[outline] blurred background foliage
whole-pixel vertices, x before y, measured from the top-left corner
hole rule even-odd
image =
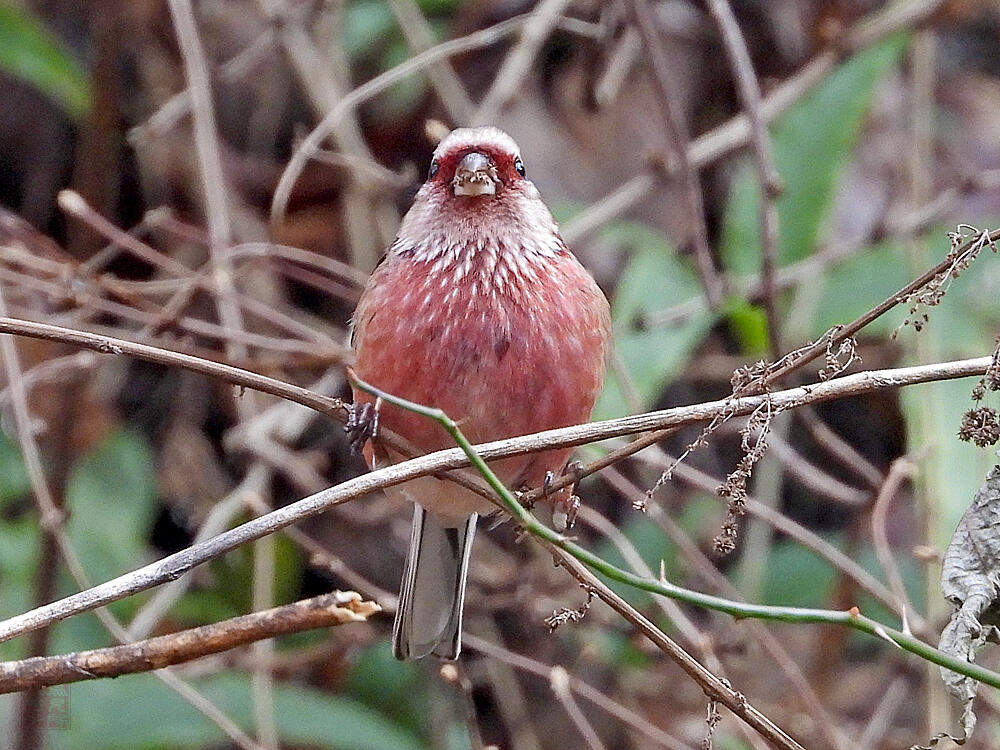
[[[153,336],[142,318],[94,301],[112,300],[154,314],[164,300],[143,289],[164,272],[57,210],[57,191],[71,187],[114,223],[192,269],[206,261],[203,202],[188,119],[171,98],[184,89],[183,66],[164,2],[0,2],[0,204],[55,242],[2,236],[63,269],[61,277],[5,251],[1,277],[12,313],[222,356],[221,338],[173,321]],[[793,348],[859,316],[942,257],[956,223],[994,227],[1000,215],[1000,85],[1000,5],[940,2],[924,31],[905,29],[846,58],[769,126],[783,191],[778,198],[781,340]],[[435,84],[423,73],[405,78],[350,116],[362,144],[310,164],[294,191],[286,222],[271,236],[267,224],[271,192],[296,142],[324,113],[293,60],[298,51],[327,72],[340,94],[412,57],[417,50],[402,11],[419,11],[429,43],[454,38],[532,9],[532,3],[448,0],[263,3],[216,0],[194,3],[210,63],[236,242],[274,239],[358,268],[334,283],[280,262],[250,265],[238,275],[242,293],[341,344],[365,266],[346,208],[362,179],[351,171],[363,160],[392,171],[361,193],[369,237],[385,234],[413,196],[433,145],[423,134],[428,117],[454,124]],[[65,529],[91,582],[104,581],[189,544],[215,502],[239,485],[257,456],[228,442],[240,419],[235,395],[219,385],[140,363],[91,363],[71,385],[44,382],[31,394],[49,472],[68,513]],[[746,152],[712,162],[701,174],[711,244],[732,295],[710,311],[691,257],[691,224],[679,184],[663,180],[627,210],[571,243],[612,299],[617,354],[595,417],[606,418],[726,396],[733,368],[768,355],[771,337],[755,285],[761,270],[757,175]],[[471,713],[485,741],[505,747],[548,748],[578,743],[576,731],[545,682],[467,648],[468,690],[439,678],[435,664],[398,664],[388,652],[389,621],[278,639],[270,696],[280,748],[473,748],[465,718]],[[598,95],[629,27],[625,5],[579,1],[563,10],[594,34],[551,29],[515,94],[495,119],[520,142],[529,174],[566,228],[581,226],[597,200],[670,151],[642,52],[635,53],[611,94]],[[659,655],[597,605],[585,619],[548,635],[541,619],[557,607],[576,607],[581,594],[539,554],[502,527],[479,542],[468,605],[468,632],[547,665],[558,664],[694,748],[703,736],[704,699]],[[936,558],[994,458],[954,439],[972,385],[959,381],[847,400],[817,408],[818,417],[881,473],[904,452],[916,456],[920,476],[895,502],[888,535],[912,600],[934,627],[942,622]],[[0,696],[0,746],[86,750],[228,747],[221,729],[150,674],[72,685],[70,727],[42,732],[24,745],[17,697]],[[355,575],[339,574],[284,537],[274,543],[273,602],[282,603],[335,587],[396,591],[408,516],[374,499],[339,508],[306,528]],[[986,355],[1000,330],[1000,264],[986,256],[953,284],[918,336],[902,307],[867,327],[858,342],[864,367],[876,367]],[[819,628],[772,628],[847,738],[861,734],[890,682],[935,692],[934,677],[880,644]],[[805,463],[867,498],[857,505],[818,490],[778,459],[778,481],[754,488],[762,501],[815,531],[883,581],[870,530],[875,490],[836,462],[798,419],[781,434]],[[786,0],[733,3],[765,94],[825,50],[838,33],[887,7],[873,0]],[[748,585],[763,603],[838,608],[853,606],[896,625],[895,616],[816,552],[777,532],[714,565],[738,582],[740,569],[764,571]],[[681,108],[695,137],[741,110],[714,27],[700,3],[655,2]],[[0,460],[0,617],[31,609],[45,573],[37,513],[5,400]],[[758,644],[726,617],[688,612],[750,701],[813,748],[827,746],[818,722]],[[220,620],[254,610],[254,550],[244,548],[206,566],[155,626],[158,633]],[[606,480],[586,480],[583,501],[611,519],[649,567],[694,588],[717,590],[661,524],[641,514]],[[186,676],[236,724],[253,733],[256,710],[249,651],[192,665]],[[710,491],[675,480],[655,498],[696,549],[708,553],[724,510]],[[287,441],[301,465],[330,485],[363,470],[335,425],[318,421]],[[254,344],[240,365],[308,385],[340,360],[302,338],[294,351]],[[510,40],[456,56],[453,68],[473,104],[481,100],[514,43]],[[924,722],[935,697],[894,704],[876,746],[899,747],[947,727]],[[92,614],[53,627],[44,649],[58,654],[113,642]],[[722,429],[688,463],[720,480],[739,459],[738,434]],[[588,712],[607,748],[659,747],[650,738],[588,705]],[[920,109],[914,70],[918,35],[932,44],[929,112]],[[311,489],[279,469],[268,484],[271,503],[285,504]],[[644,593],[620,591],[669,633],[685,639]],[[26,367],[67,355],[62,347],[21,342]],[[609,560],[627,564],[612,542],[584,524],[579,536]],[[645,490],[663,469],[635,461],[621,468],[628,480]],[[718,748],[751,747],[728,716],[715,736]],[[988,748],[1000,743],[995,712],[969,746]],[[126,623],[152,599],[149,593],[110,607]],[[184,314],[214,321],[210,294],[198,293]],[[662,447],[675,455],[697,435],[697,429],[674,436]],[[76,585],[58,564],[54,593],[68,595]],[[0,645],[4,660],[27,655],[20,639]],[[258,330],[275,339],[290,335],[265,317]],[[308,49],[289,50],[286,30],[297,29]],[[914,144],[920,127],[932,132],[929,154]]]

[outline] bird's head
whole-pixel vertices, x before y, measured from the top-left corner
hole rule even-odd
[[[455,198],[478,198],[486,196],[502,198],[505,190],[518,190],[521,184],[526,182],[525,171],[517,145],[507,134],[493,127],[457,128],[441,141],[434,153],[428,174],[428,184],[435,186],[438,192],[450,191]]]
[[[519,148],[510,136],[494,127],[456,128],[440,142],[434,153],[425,183],[418,192],[411,208],[403,220],[396,241],[389,251],[420,259],[430,259],[445,253],[458,253],[484,248],[524,255],[551,256],[565,249],[555,223],[534,185],[527,179]]]

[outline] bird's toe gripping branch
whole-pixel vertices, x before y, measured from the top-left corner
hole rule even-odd
[[[348,407],[348,418],[343,430],[348,434],[352,451],[356,453],[361,452],[366,442],[376,437],[378,432],[380,399],[376,399],[376,402],[355,403]]]
[[[548,499],[552,506],[552,522],[554,529],[561,534],[574,526],[581,503],[578,493],[579,482],[582,478],[583,464],[578,461],[572,461],[566,465],[563,471],[564,475],[572,476],[574,480],[569,492],[559,492],[550,497],[551,487],[556,475],[552,471],[547,472],[543,484],[543,495]]]

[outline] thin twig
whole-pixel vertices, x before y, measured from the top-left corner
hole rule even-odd
[[[799,665],[775,636],[760,621],[750,620],[744,624],[751,636],[768,652],[784,673],[830,745],[839,750],[846,750],[846,744],[834,720],[829,714],[823,702],[810,685]],[[715,566],[682,529],[656,504],[648,504],[647,513],[664,531],[677,546],[684,556],[714,588],[728,596],[737,597],[739,593],[734,585]],[[603,474],[623,495],[633,503],[644,498],[646,493],[612,467]]]
[[[738,94],[749,121],[754,165],[757,173],[761,254],[762,297],[768,325],[772,358],[777,359],[782,354],[780,320],[775,280],[778,258],[778,216],[776,199],[781,190],[781,180],[774,162],[770,139],[762,112],[761,93],[746,44],[728,0],[707,0],[709,12],[718,26],[725,50],[736,81]]]
[[[542,0],[528,16],[524,24],[517,44],[511,49],[494,78],[493,84],[484,97],[472,119],[472,124],[481,125],[494,123],[502,110],[521,87],[524,78],[536,58],[541,47],[557,24],[563,11],[569,4],[569,0]]]
[[[283,221],[291,192],[305,166],[327,137],[352,109],[411,75],[443,59],[468,51],[492,45],[519,29],[532,18],[532,14],[525,14],[504,21],[466,36],[440,43],[370,80],[353,90],[343,95],[299,145],[298,149],[293,153],[275,189],[271,205],[271,226],[279,227]]]
[[[160,137],[172,129],[191,109],[191,93],[189,89],[185,89],[170,97],[165,101],[142,123],[131,128],[127,135],[130,144],[136,147],[144,146],[151,136]],[[274,32],[273,28],[267,28],[256,37],[248,46],[219,66],[219,80],[228,83],[235,82],[264,64],[275,45]]]
[[[945,0],[916,0],[906,3],[895,3],[860,20],[847,31],[836,47],[820,53],[793,76],[775,87],[761,102],[761,116],[769,124],[825,79],[842,59],[867,47],[902,29],[913,28],[922,24],[943,4]],[[750,142],[751,130],[748,115],[742,113],[690,142],[687,157],[693,167],[699,169],[740,148]],[[600,201],[599,205],[614,206],[615,212],[606,214],[604,220],[624,213],[641,201],[657,183],[655,176],[663,167],[658,164],[652,164]],[[583,232],[577,229],[577,222],[586,222],[588,231],[597,227],[584,212],[563,226],[564,239],[577,241],[583,238]]]
[[[258,0],[258,4],[269,21],[277,26],[280,43],[317,116],[322,116],[335,109],[345,96],[350,76],[344,51],[336,44],[322,46],[315,41],[306,15],[307,5],[299,4],[294,6],[282,0]],[[345,233],[354,266],[369,272],[375,265],[398,225],[398,212],[383,191],[372,190],[366,172],[354,170],[347,185],[342,205]],[[362,160],[374,161],[364,137],[358,119],[350,109],[328,129],[339,150]]]
[[[478,725],[476,707],[473,694],[474,686],[462,667],[461,663],[446,663],[441,666],[439,673],[443,680],[453,685],[460,691],[462,699],[463,716],[469,736],[471,750],[486,750]]]
[[[469,123],[474,115],[475,106],[469,97],[464,85],[447,60],[440,60],[427,67],[427,76],[452,122],[462,124]],[[420,53],[432,47],[434,42],[433,30],[415,0],[389,0],[388,4],[396,18],[397,24],[412,52]]]
[[[673,78],[653,11],[648,0],[631,0],[632,14],[646,50],[653,75],[653,80],[667,135],[677,160],[677,166],[683,185],[691,227],[696,264],[709,307],[714,310],[718,308],[726,292],[725,281],[716,268],[709,242],[700,177],[690,158],[688,131],[683,114],[679,109],[681,100],[673,84]]]
[[[227,194],[223,173],[209,79],[205,57],[198,35],[193,9],[190,0],[167,0],[181,51],[190,93],[196,146],[205,198],[205,216],[208,226],[210,245],[214,250],[228,247],[232,238],[232,231]]]
[[[172,366],[213,377],[232,384],[266,393],[302,404],[341,421],[347,420],[343,402],[339,399],[319,395],[307,389],[242,369],[203,358],[157,347],[93,333],[23,320],[0,317],[0,333],[9,333],[65,343],[105,354],[122,354],[146,361]]]
[[[886,574],[895,597],[895,608],[901,618],[903,631],[910,633],[909,612],[915,611],[908,597],[899,568],[894,559],[888,540],[886,523],[889,506],[903,484],[913,476],[915,468],[911,460],[905,456],[894,461],[879,492],[872,510],[871,521],[873,542],[876,554],[882,567]]]
[[[722,665],[712,646],[711,640],[672,599],[654,596],[653,600],[665,618],[681,635],[712,671],[721,675],[723,670]],[[579,509],[578,519],[605,537],[618,551],[627,565],[636,573],[650,578],[655,576],[654,572],[647,564],[627,536],[608,519],[593,508],[584,506]],[[608,469],[602,474],[614,487],[619,488],[618,481],[629,482],[621,474],[612,469]]]
[[[634,626],[696,682],[710,699],[717,700],[759,733],[775,747],[784,750],[804,750],[804,748],[767,717],[750,704],[746,696],[735,690],[729,682],[718,677],[699,663],[682,648],[590,571],[586,566],[566,551],[548,542],[543,542],[562,566],[610,607]]]
[[[577,728],[590,750],[604,750],[605,746],[584,713],[574,699],[572,692],[569,686],[569,676],[565,669],[559,665],[552,667],[549,678],[550,689],[557,700],[565,709],[572,722]]]
[[[229,252],[233,234],[227,186],[222,167],[221,155],[206,59],[199,37],[191,0],[167,0],[170,10],[190,91],[195,144],[205,203],[205,214],[208,230],[215,306],[222,326],[228,330],[243,331],[245,327],[242,311],[236,299],[237,294]],[[247,348],[229,339],[225,346],[227,357],[238,362],[247,358]],[[255,398],[236,400],[236,411],[243,417],[255,410]]]
[[[871,490],[877,490],[883,484],[883,472],[831,428],[816,414],[815,410],[809,408],[797,411],[797,416],[804,425],[815,442],[820,445],[828,455],[834,459],[844,468],[850,471],[865,482]]]
[[[269,639],[259,639],[252,644],[251,688],[254,708],[254,724],[259,742],[268,750],[278,750],[279,742],[275,716],[272,673],[268,666],[273,659],[275,651],[273,642]],[[266,536],[253,544],[252,598],[251,605],[254,613],[273,607],[275,598],[275,536]],[[257,496],[257,500],[264,502],[263,496]],[[248,500],[248,506],[254,501]]]
[[[601,691],[582,680],[570,674],[568,678],[568,687],[580,697],[600,708],[658,745],[671,750],[693,750],[689,745],[665,732],[651,723],[641,715],[614,701]],[[491,642],[467,632],[463,637],[463,644],[473,650],[543,679],[548,679],[552,667],[529,657],[509,651],[500,645]]]
[[[872,493],[852,486],[841,481],[805,458],[787,438],[782,431],[772,430],[768,435],[769,452],[779,461],[783,469],[789,476],[818,497],[827,499],[839,504],[856,508],[867,504],[871,501]]]
[[[875,748],[883,745],[881,741],[887,731],[891,726],[894,715],[906,701],[911,698],[911,691],[907,677],[898,675],[885,689],[863,732],[857,741],[855,747],[860,748]]]

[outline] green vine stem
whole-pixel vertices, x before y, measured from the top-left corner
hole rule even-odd
[[[790,623],[823,623],[845,626],[885,640],[928,661],[996,688],[1000,688],[1000,674],[947,654],[907,633],[887,626],[862,614],[855,608],[846,611],[750,604],[707,594],[675,585],[664,578],[654,579],[643,577],[617,567],[539,522],[527,509],[523,507],[478,454],[455,422],[444,411],[405,400],[360,380],[350,369],[347,376],[357,388],[387,403],[434,420],[444,428],[466,455],[472,465],[496,493],[504,509],[529,533],[560,548],[607,579],[690,604],[726,613],[738,619],[751,618]]]

